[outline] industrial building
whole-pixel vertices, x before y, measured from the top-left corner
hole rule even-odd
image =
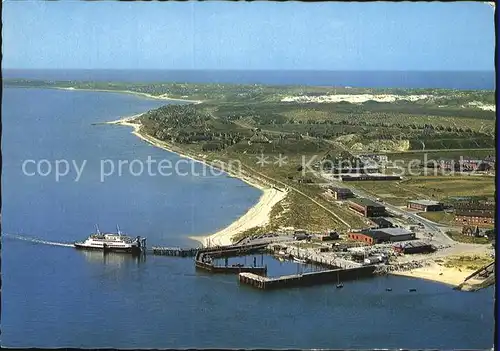
[[[471,210],[469,211],[476,210],[487,210],[494,211],[495,209],[495,201],[460,201],[456,203],[452,206],[457,210]]]
[[[348,175],[342,175],[340,176],[340,180],[345,181],[365,181],[369,180],[373,181],[377,180],[381,181],[385,180],[389,181],[390,180],[402,180],[401,176],[390,175],[380,174],[350,174]]]
[[[349,208],[361,214],[366,217],[382,217],[386,215],[385,206],[365,198],[357,198],[355,199],[349,200]]]
[[[430,253],[436,251],[435,247],[429,244],[422,242],[407,242],[407,243],[395,245],[394,250],[399,253],[410,254],[426,253]]]
[[[479,159],[472,159],[468,158],[462,159],[447,159],[441,158],[436,161],[431,161],[427,163],[427,167],[432,168],[438,168],[446,170],[453,170],[466,172],[469,171],[489,171],[495,168],[495,160],[489,157],[483,160]]]
[[[344,167],[335,167],[331,169],[331,173],[336,174],[341,176],[344,175],[368,175],[372,174],[376,175],[380,175],[380,169],[378,166],[372,165],[365,165],[361,166],[357,166],[353,167],[354,166]]]
[[[369,163],[370,161],[378,163],[387,163],[388,161],[388,157],[387,155],[373,154],[366,154],[362,155],[358,155],[359,159],[365,163]]]
[[[412,200],[408,201],[407,206],[407,208],[425,212],[435,211],[439,211],[443,210],[443,204],[439,202],[430,200]]]
[[[393,242],[406,241],[415,239],[415,233],[401,228],[382,228],[384,229],[364,230],[357,232],[350,232],[348,235],[349,239],[364,242],[370,244],[370,245],[387,242]]]
[[[339,233],[335,231],[327,231],[324,235],[320,235],[319,238],[321,241],[325,241],[338,240],[340,237]]]
[[[465,225],[490,226],[494,224],[494,219],[495,213],[491,210],[455,210],[455,220],[458,224]]]
[[[354,195],[351,190],[347,188],[343,188],[333,187],[334,188],[330,188],[336,200],[346,200],[346,199],[354,197]]]
[[[394,226],[393,222],[390,221],[382,217],[375,217],[370,220],[376,224],[378,228],[393,228]]]
[[[463,235],[477,237],[484,236],[484,234],[482,234],[479,228],[479,226],[474,226],[464,225],[462,228],[462,233]]]

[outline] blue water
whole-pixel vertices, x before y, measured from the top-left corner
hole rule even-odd
[[[490,90],[495,89],[495,71],[465,71],[461,72],[447,71],[302,71],[298,70],[290,71],[276,71],[200,70],[17,70],[11,69],[3,71],[4,78],[18,78],[50,80],[110,81],[121,82],[165,82],[250,84],[342,86],[377,88],[440,88],[466,90],[474,90],[483,89]]]
[[[170,160],[174,166],[180,158],[176,155],[153,147],[131,134],[128,127],[91,124],[116,119],[160,106],[161,102],[143,99],[123,94],[27,89],[6,89],[4,95],[3,114],[3,215],[2,232],[32,235],[52,240],[72,241],[84,237],[98,222],[102,230],[114,230],[117,223],[125,231],[150,238],[150,244],[188,245],[186,236],[210,233],[227,225],[240,216],[259,199],[259,191],[224,175],[214,177],[207,171],[207,177],[173,175],[164,177],[152,165],[152,177],[147,172],[148,157],[155,161]],[[46,176],[24,176],[22,167],[24,160],[49,160],[53,172]],[[56,181],[54,170],[56,160],[67,159],[71,166],[68,174]],[[138,177],[139,168],[124,165],[120,176],[118,163],[123,160],[142,162],[145,171]],[[178,165],[185,175],[192,167],[197,174],[203,173],[200,163]],[[79,180],[72,164],[73,160],[79,168],[86,161]],[[36,166],[30,163],[25,169],[31,174],[36,172]],[[116,171],[101,180],[101,174],[109,174],[113,166]],[[49,166],[43,165],[41,170],[45,175]]]
[[[14,347],[89,347],[146,348],[223,347],[246,348],[258,347],[291,348],[490,348],[493,343],[493,288],[471,293],[458,292],[445,285],[409,278],[391,276],[346,283],[341,291],[330,285],[280,291],[264,292],[238,285],[236,276],[211,276],[195,271],[192,259],[147,256],[144,261],[124,256],[82,252],[58,244],[85,238],[97,222],[103,229],[112,230],[117,222],[125,232],[148,237],[149,244],[193,245],[185,236],[209,233],[226,226],[256,202],[261,193],[237,180],[223,175],[218,177],[173,176],[167,177],[134,176],[126,172],[100,181],[100,160],[166,159],[177,160],[178,156],[152,147],[132,135],[127,127],[91,125],[95,122],[110,120],[159,106],[160,102],[122,94],[30,89],[5,89],[2,110],[3,131],[2,222],[2,237],[2,345]],[[75,182],[75,172],[70,172],[58,182],[50,175],[29,177],[22,174],[21,163],[27,159],[39,160],[43,158],[54,161],[63,158],[87,163],[80,180]],[[309,269],[261,256],[273,276]],[[47,243],[19,240],[27,237],[35,237]],[[416,288],[418,292],[408,292],[408,288]]]

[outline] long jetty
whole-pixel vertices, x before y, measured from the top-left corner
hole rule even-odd
[[[169,247],[154,246],[146,252],[156,255],[168,256],[185,257],[198,257],[198,254],[208,254],[212,257],[224,257],[237,256],[260,251],[265,248],[266,244],[256,244],[252,245],[241,245],[221,246],[202,248],[191,248]]]
[[[368,266],[346,269],[339,269],[291,275],[276,277],[267,277],[261,276],[251,273],[243,272],[239,274],[239,280],[240,284],[244,284],[256,288],[264,290],[298,287],[303,286],[309,286],[321,284],[334,283],[341,281],[355,280],[356,279],[365,278],[373,276],[375,270],[375,266],[372,265]]]
[[[155,255],[171,256],[182,257],[195,257],[197,253],[200,250],[197,248],[183,248],[163,247],[152,247],[151,250],[147,250],[151,253]]]

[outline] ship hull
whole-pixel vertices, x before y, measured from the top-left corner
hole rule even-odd
[[[138,247],[115,248],[111,247],[98,247],[86,245],[79,243],[74,243],[74,247],[79,250],[97,251],[108,252],[122,253],[131,254],[137,254],[141,253],[141,249]]]

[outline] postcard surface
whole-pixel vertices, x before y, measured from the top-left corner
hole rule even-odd
[[[491,349],[494,342],[496,115],[494,57],[495,45],[494,4],[481,2],[368,2],[142,2],[12,1],[2,1],[3,41],[2,80],[1,345],[7,347],[74,348],[232,348],[371,349],[375,348],[442,349]]]

